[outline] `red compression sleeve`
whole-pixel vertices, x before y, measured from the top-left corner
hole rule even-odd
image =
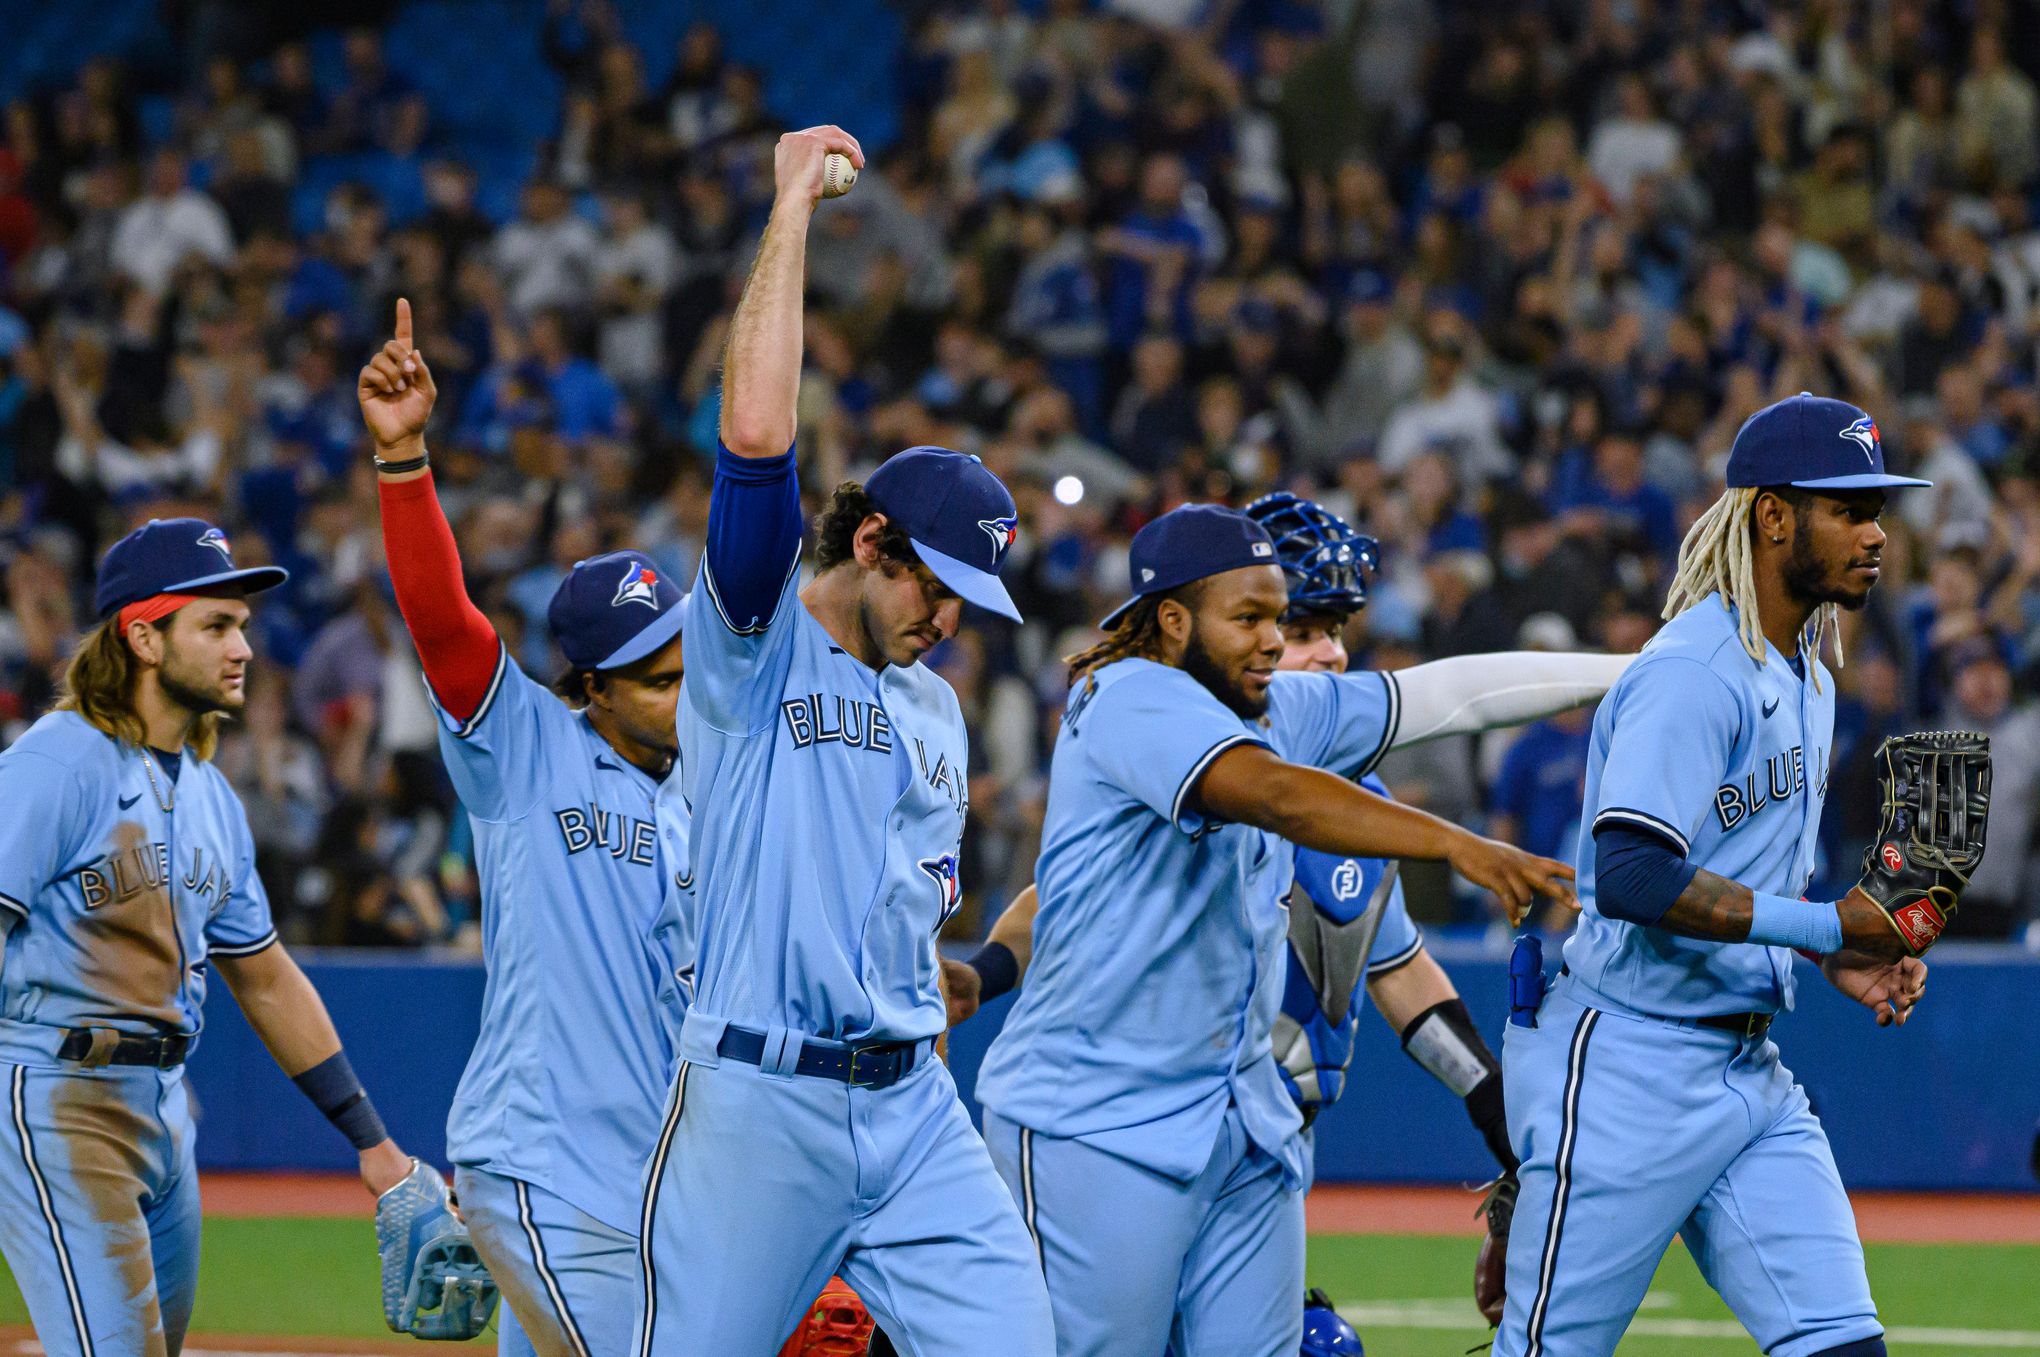
[[[433,475],[429,471],[412,481],[378,484],[386,554],[399,607],[414,641],[435,697],[450,718],[463,723],[479,709],[497,669],[501,645],[497,632],[467,596],[455,539],[437,498]]]

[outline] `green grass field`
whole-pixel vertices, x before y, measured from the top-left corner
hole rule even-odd
[[[207,1222],[195,1331],[342,1338],[389,1337],[380,1320],[371,1230],[365,1221],[303,1218],[223,1218]],[[2040,1352],[2040,1246],[1883,1245],[1868,1249],[1872,1279],[1896,1352]],[[1465,1239],[1383,1235],[1318,1236],[1311,1241],[1311,1279],[1331,1293],[1360,1330],[1374,1357],[1459,1357],[1487,1335],[1468,1299],[1473,1243]],[[1756,1352],[1723,1305],[1704,1285],[1682,1247],[1674,1245],[1621,1352],[1647,1357],[1705,1357]],[[26,1323],[26,1313],[9,1277],[0,1287],[0,1325]]]

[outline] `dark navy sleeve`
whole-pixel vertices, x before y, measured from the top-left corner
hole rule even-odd
[[[789,578],[798,565],[802,534],[802,519],[794,449],[773,458],[744,459],[719,446],[701,577],[724,627],[738,635],[756,635],[770,628]]]
[[[1688,861],[1662,833],[1629,824],[1609,822],[1595,830],[1595,906],[1601,915],[1645,926],[1655,926],[1697,874],[1698,866]]]
[[[686,605],[684,700],[714,728],[733,734],[752,734],[771,722],[793,657],[802,523],[794,452],[777,457],[745,460],[723,449],[719,454],[700,578]]]

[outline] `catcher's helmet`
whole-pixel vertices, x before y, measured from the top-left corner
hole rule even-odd
[[[1290,589],[1288,618],[1311,613],[1342,616],[1361,610],[1367,602],[1366,574],[1379,568],[1379,543],[1373,538],[1361,533],[1317,503],[1282,490],[1263,496],[1247,506],[1245,513],[1265,528],[1273,541]]]
[[[1305,1302],[1304,1331],[1300,1357],[1364,1357],[1364,1347],[1358,1334],[1351,1324],[1338,1315],[1330,1300],[1321,1289],[1313,1288],[1307,1294]]]

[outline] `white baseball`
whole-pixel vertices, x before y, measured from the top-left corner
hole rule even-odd
[[[858,178],[858,171],[848,157],[840,153],[829,153],[824,160],[822,197],[827,198],[837,198],[850,191]]]

